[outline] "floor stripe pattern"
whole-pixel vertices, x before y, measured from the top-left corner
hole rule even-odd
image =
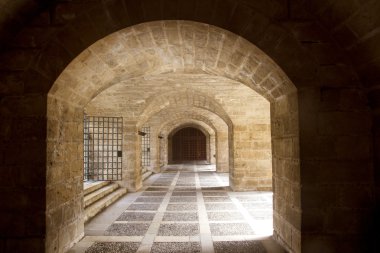
[[[213,167],[208,165],[174,165],[169,167],[162,173],[155,175],[140,193],[134,193],[134,198],[124,203],[124,210],[118,212],[116,206],[114,212],[107,210],[110,214],[103,223],[98,221],[95,225],[89,225],[84,239],[69,252],[102,253],[134,252],[139,253],[199,253],[219,253],[238,252],[263,253],[270,252],[267,246],[273,229],[272,220],[272,192],[231,192],[228,187],[228,174],[215,172]]]

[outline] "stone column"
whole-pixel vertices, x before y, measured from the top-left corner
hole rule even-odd
[[[157,128],[153,127],[151,127],[150,145],[151,163],[151,168],[154,173],[159,173],[160,171],[160,140],[158,137]]]
[[[212,134],[211,136],[210,134],[210,143],[209,147],[210,151],[210,163],[212,164],[216,164],[216,151],[217,153],[216,144],[216,134]]]
[[[263,190],[267,191],[272,189],[272,162],[270,138],[270,124],[252,121],[242,124],[237,121],[233,131],[234,135],[233,142],[233,148],[234,166],[232,171],[230,171],[231,178],[230,183],[231,187],[235,190],[241,191],[248,190]]]
[[[229,170],[229,156],[228,137],[228,133],[222,132],[218,132],[216,135],[216,171],[221,173],[228,172]]]
[[[141,146],[139,142],[139,139],[135,121],[128,121],[123,118],[123,153],[122,176],[123,180],[118,183],[123,187],[129,188],[127,189],[133,192],[138,190],[142,187],[141,166],[141,161],[140,157],[141,151]]]

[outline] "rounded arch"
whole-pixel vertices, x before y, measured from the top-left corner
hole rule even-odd
[[[229,126],[217,115],[205,109],[194,107],[195,108],[183,107],[168,107],[154,115],[146,121],[146,125],[152,126],[152,132],[157,135],[162,134],[162,130],[173,121],[175,126],[184,121],[188,122],[190,120],[201,122],[213,128],[216,134],[215,139],[216,150],[214,150],[216,155],[216,168],[218,172],[228,172],[232,166],[233,162],[233,159],[230,145],[232,145],[231,139],[233,141],[232,132],[232,128]],[[162,145],[165,150],[169,146],[165,137]],[[166,154],[162,154],[166,162],[168,159]]]
[[[198,125],[185,125],[179,127],[175,129],[169,134],[168,139],[169,144],[168,147],[169,159],[168,163],[175,163],[187,161],[205,161],[207,158],[207,140],[209,140],[209,136],[207,132]]]
[[[151,96],[151,98],[147,100],[147,105],[144,110],[140,117],[138,125],[142,125],[147,119],[163,110],[167,108],[174,107],[195,107],[204,109],[214,113],[220,117],[227,125],[232,126],[232,122],[230,118],[226,112],[220,104],[211,97],[198,91],[188,89],[184,91],[177,92],[179,91],[166,92],[159,95],[155,95]]]
[[[119,82],[126,79],[140,78],[145,75],[158,75],[169,72],[189,74],[200,73],[228,78],[244,84],[257,92],[271,102],[272,116],[272,122],[275,122],[272,141],[275,148],[290,143],[295,151],[298,145],[298,109],[296,89],[284,72],[266,55],[256,47],[244,39],[225,30],[208,25],[186,21],[164,21],[141,24],[135,27],[128,28],[105,38],[91,46],[79,55],[60,75],[51,89],[48,96],[48,126],[53,130],[48,133],[49,145],[62,147],[68,137],[60,135],[59,130],[62,126],[76,132],[81,128],[80,114],[87,103],[102,91]],[[271,172],[268,180],[260,180],[250,177],[249,169],[255,164],[244,162],[245,156],[240,156],[235,160],[230,159],[230,186],[237,190],[243,190],[253,186],[257,189],[272,189]],[[239,141],[244,141],[244,127],[229,132],[229,155],[233,154],[235,142],[240,145]],[[274,154],[273,161],[284,160],[299,161],[299,154],[295,152],[290,154],[282,151]],[[275,210],[277,217],[276,224],[287,224],[298,233],[298,229],[288,222],[286,215],[283,210]],[[299,186],[299,181],[287,183],[288,188],[293,190]],[[142,44],[137,35],[142,37],[145,32],[149,34],[146,43]],[[137,169],[130,173],[132,179],[141,178]],[[193,48],[193,54],[187,56],[186,42]],[[70,157],[65,163],[77,163],[77,157]],[[297,217],[300,217],[300,210],[298,205],[293,207]],[[289,118],[293,118],[285,134],[284,125],[289,123]],[[284,162],[273,162],[274,166],[285,166]],[[234,133],[239,133],[242,137],[231,139]],[[54,159],[54,154],[48,152],[48,159]],[[265,188],[256,187],[263,182],[266,184]],[[161,40],[156,37],[163,34],[165,39]],[[268,161],[268,152],[262,155]],[[58,185],[51,184],[49,188],[54,189]],[[277,182],[285,182],[283,178],[278,178]],[[63,205],[48,210],[52,212]],[[275,196],[282,196],[280,192],[275,192]],[[159,32],[153,28],[159,26]],[[197,36],[202,36],[198,42]],[[284,113],[284,107],[289,110]],[[219,45],[215,49],[212,45]],[[269,167],[267,162],[264,167]],[[54,163],[50,169],[54,169]]]
[[[164,137],[164,146],[163,144],[161,152],[163,156],[162,158],[167,162],[170,160],[169,149],[170,151],[169,138],[169,134],[173,132],[175,128],[176,129],[180,127],[190,127],[199,128],[205,135],[207,137],[206,142],[206,148],[207,146],[206,154],[208,163],[212,164],[216,164],[216,160],[217,155],[216,153],[218,149],[217,146],[217,129],[212,124],[211,126],[202,121],[197,120],[188,118],[180,119],[173,120],[164,124],[159,131],[160,135]],[[228,154],[228,150],[224,152]],[[219,170],[219,165],[218,168]]]
[[[200,8],[199,1],[173,1],[169,0],[155,1],[125,1],[121,0],[107,1],[96,1],[85,8],[74,8],[78,3],[74,1],[67,2],[55,1],[57,5],[68,4],[69,8],[61,8],[62,15],[55,15],[53,19],[64,29],[52,28],[49,23],[43,31],[30,27],[29,15],[24,15],[25,6],[30,6],[29,1],[4,1],[18,7],[23,6],[21,14],[10,12],[8,6],[4,9],[15,22],[10,22],[13,32],[14,24],[28,16],[28,24],[16,41],[16,45],[26,46],[8,54],[1,61],[9,69],[18,71],[5,71],[11,92],[6,90],[2,105],[7,108],[1,112],[12,119],[3,120],[4,128],[9,129],[9,120],[14,120],[19,126],[22,119],[28,125],[30,116],[39,115],[39,120],[33,129],[37,134],[46,122],[45,95],[57,76],[76,55],[89,45],[113,31],[142,22],[165,19],[184,19],[195,20],[216,25],[243,36],[262,49],[277,62],[296,83],[297,87],[308,87],[302,91],[303,100],[299,102],[303,108],[301,129],[310,125],[319,126],[324,131],[331,133],[329,126],[324,126],[324,118],[312,119],[306,115],[315,113],[315,109],[320,107],[319,103],[309,101],[319,101],[319,91],[324,98],[328,97],[336,101],[345,94],[365,95],[365,91],[358,87],[352,89],[349,67],[338,73],[349,81],[332,82],[332,91],[323,91],[319,87],[327,84],[323,80],[331,80],[331,73],[340,68],[332,65],[337,63],[336,58],[330,63],[330,56],[326,57],[308,43],[298,43],[305,41],[328,41],[323,46],[329,54],[336,51],[344,51],[335,49],[336,44],[329,39],[329,34],[319,27],[318,21],[308,15],[301,3],[289,11],[287,1],[270,0],[266,1],[217,1],[205,0],[201,3],[207,8]],[[306,6],[306,10],[312,10],[332,28],[353,12],[347,11],[339,11],[341,4],[332,4],[328,1],[315,2]],[[345,24],[333,33],[345,46],[348,40],[353,46],[359,38],[351,35],[350,29],[368,30],[368,26],[357,25],[362,19],[350,20],[349,30]],[[287,231],[292,231],[290,240],[285,236],[285,232],[280,234],[280,238],[294,251],[299,252],[301,248],[301,236],[284,222],[282,227]],[[47,203],[52,199],[57,200],[56,196],[50,196],[49,185],[33,183],[34,194],[43,196],[46,191]],[[49,177],[53,172],[40,165],[46,163],[44,156],[35,164],[27,166],[28,172],[40,167],[39,174],[48,175],[47,184],[51,183]],[[336,240],[340,237],[326,232],[314,236],[313,229],[304,228],[303,238],[319,239],[322,235],[330,240]],[[368,43],[362,43],[354,52],[361,60],[369,55],[372,57],[376,54],[368,54]],[[315,160],[315,155],[325,157],[310,151],[307,144],[302,144],[303,154],[307,154],[303,164],[308,164]],[[51,222],[49,214],[51,212],[49,202],[46,206],[38,208],[39,220],[43,220],[42,215],[46,215],[47,223]],[[10,150],[19,150],[26,154],[30,152],[29,148],[19,149],[18,140],[4,144]],[[371,63],[366,71],[360,71],[364,78],[372,77],[377,67]],[[54,238],[48,232],[47,249],[56,248],[57,234]],[[17,58],[22,58],[26,55],[30,56],[31,46],[35,52],[31,61],[27,60],[23,63],[13,62]],[[12,118],[19,113],[17,109],[20,105],[24,108],[31,108],[41,104],[38,110],[22,110],[22,118]],[[325,143],[318,138],[311,144],[308,138],[304,136],[308,144],[318,146],[318,150],[324,148]],[[25,90],[14,89],[15,81],[19,78],[25,82]],[[37,9],[44,11],[37,17],[39,22],[46,19],[47,6]],[[36,235],[43,244],[45,240],[45,230],[40,228]],[[341,112],[340,104],[329,101],[333,104],[328,108]],[[58,249],[66,249],[75,238],[69,238],[68,242],[64,242]],[[365,111],[359,106],[364,106],[368,99],[363,99],[358,107],[347,109]],[[38,144],[36,150],[45,151],[50,144]],[[310,210],[304,209],[305,218],[315,214],[315,209]],[[46,135],[36,135],[40,143],[44,143]],[[314,128],[313,131],[304,131],[306,136],[319,132]],[[335,151],[335,145],[330,145],[328,155]],[[300,17],[304,17],[304,23],[300,20],[295,21],[289,18]],[[349,156],[344,162],[360,159]],[[371,5],[367,4],[361,11],[366,12]],[[19,167],[27,167],[20,158]],[[359,131],[351,129],[352,135],[356,136]],[[46,1],[38,1],[38,6],[42,7]],[[21,233],[17,236],[24,238],[30,235]],[[322,57],[322,64],[317,63],[318,56]],[[362,159],[356,168],[363,168]],[[302,196],[306,199],[309,192],[303,192]],[[357,146],[355,139],[349,146]],[[365,134],[371,134],[368,125]],[[27,209],[24,214],[35,213]],[[329,66],[323,64],[327,57]],[[323,15],[319,10],[327,8]],[[338,18],[330,19],[338,12]],[[348,118],[352,118],[350,112],[346,112]],[[339,122],[340,117],[333,115],[335,119]],[[325,223],[317,229],[323,230]],[[340,225],[339,229],[344,230],[344,225]],[[336,159],[340,165],[342,158]],[[304,179],[303,186],[309,184]],[[356,212],[351,217],[358,217]],[[297,222],[290,222],[296,227]],[[21,100],[19,95],[25,93]],[[312,192],[322,189],[314,188]],[[365,57],[359,54],[364,51]],[[24,245],[29,245],[27,239]],[[53,125],[50,121],[49,128]],[[302,243],[308,243],[306,239]],[[45,205],[44,201],[40,206]]]
[[[64,99],[79,105],[85,105],[105,89],[125,79],[138,78],[145,75],[156,75],[169,72],[184,73],[203,73],[220,76],[241,82],[256,91],[268,100],[273,101],[284,95],[294,93],[295,87],[279,66],[258,48],[241,37],[220,28],[205,24],[188,21],[158,21],[141,24],[118,31],[98,41],[85,50],[72,61],[58,78],[49,92],[49,96]],[[192,53],[187,53],[190,46]],[[140,41],[144,36],[144,43]]]
[[[216,134],[217,130],[216,130],[215,126],[211,125],[208,124],[203,121],[198,121],[200,120],[192,119],[191,117],[187,117],[180,120],[179,119],[175,119],[169,122],[168,122],[160,128],[160,134],[167,136],[171,133],[176,129],[180,127],[190,126],[199,127],[201,131],[202,131],[206,134],[212,135]]]

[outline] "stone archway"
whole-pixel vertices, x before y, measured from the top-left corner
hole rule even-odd
[[[207,161],[207,151],[209,148],[209,141],[210,137],[205,130],[198,126],[183,126],[177,129],[176,129],[170,133],[168,137],[169,141],[169,147],[168,151],[169,155],[169,163],[175,163],[187,161]]]
[[[85,105],[104,90],[123,80],[133,81],[143,76],[158,75],[169,72],[181,74],[201,73],[210,76],[220,76],[243,84],[254,90],[271,102],[271,109],[273,161],[273,170],[287,170],[285,163],[293,163],[294,174],[299,172],[298,133],[298,113],[296,89],[279,67],[264,53],[244,39],[222,29],[203,24],[184,21],[168,21],[147,23],[128,28],[103,39],[81,53],[62,73],[51,89],[48,98],[48,160],[56,161],[48,166],[48,170],[57,170],[61,167],[72,167],[74,171],[69,177],[63,178],[61,182],[48,182],[48,195],[47,213],[50,220],[54,213],[62,211],[68,203],[79,208],[77,213],[71,219],[72,223],[65,223],[58,229],[58,233],[66,233],[72,227],[75,231],[70,239],[71,243],[81,237],[83,229],[82,222],[80,179],[81,179],[80,158],[76,155],[81,152],[81,140],[78,129],[82,128],[81,116]],[[290,245],[285,235],[284,227],[291,231],[293,238],[300,238],[299,222],[301,213],[299,204],[295,198],[293,203],[288,201],[288,206],[294,214],[291,218],[286,215],[286,211],[275,207],[274,214],[275,231],[279,237]],[[275,200],[282,201],[286,199],[286,192],[300,193],[300,186],[298,181],[284,181],[281,175],[274,173]],[[247,167],[243,155],[234,161],[236,168],[230,179],[232,185],[237,189],[243,189],[254,182],[242,180]],[[186,55],[186,46],[193,47],[193,54]],[[58,227],[50,223],[47,227],[48,234],[54,226],[54,230]],[[63,152],[51,153],[52,147]],[[147,35],[146,40],[141,44],[142,38]],[[77,152],[64,152],[64,150],[74,150]],[[165,34],[165,41],[159,38]],[[288,127],[284,133],[284,123]],[[67,188],[73,189],[67,193]],[[62,156],[64,160],[58,160]],[[278,190],[281,185],[282,190]]]
[[[232,133],[232,127],[228,124],[216,114],[208,110],[203,109],[196,106],[177,106],[173,107],[167,107],[162,110],[158,113],[151,117],[145,124],[152,125],[156,125],[160,127],[154,127],[154,132],[161,133],[163,129],[168,122],[177,122],[178,125],[179,120],[185,120],[194,119],[205,123],[208,125],[213,127],[216,134],[216,145],[218,146],[217,159],[217,170],[220,172],[228,172],[229,168],[233,166],[233,160],[232,153],[229,149],[229,145],[233,145],[233,143],[229,140],[233,140]],[[167,139],[166,137],[163,145],[166,147],[168,146]],[[167,137],[169,133],[166,131],[163,136]]]
[[[169,91],[162,94],[153,96],[147,100],[147,105],[144,109],[139,119],[138,127],[145,123],[149,124],[153,123],[157,125],[166,124],[166,121],[173,121],[174,119],[187,118],[195,118],[214,126],[220,130],[225,129],[219,132],[217,142],[220,152],[218,152],[217,167],[217,171],[229,171],[229,168],[233,166],[233,154],[229,150],[229,139],[232,146],[233,135],[232,131],[233,127],[233,123],[224,108],[213,98],[204,93],[191,89],[186,89],[183,91]],[[194,110],[188,110],[188,108],[194,108]],[[186,111],[181,111],[182,109],[186,109]]]
[[[224,127],[218,124],[214,124],[207,119],[202,116],[198,115],[188,115],[184,119],[183,115],[178,115],[178,117],[174,118],[170,121],[164,124],[159,131],[161,137],[163,137],[161,147],[162,147],[161,152],[161,164],[167,165],[168,157],[168,140],[167,136],[175,129],[181,126],[191,125],[199,126],[204,129],[210,136],[210,163],[216,165],[216,172],[228,172],[228,156],[224,156],[221,154],[228,154],[228,144],[226,139],[224,143],[218,135],[223,135],[227,136],[229,134],[226,134],[227,128],[226,126]]]

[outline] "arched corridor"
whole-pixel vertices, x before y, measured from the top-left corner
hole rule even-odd
[[[110,217],[103,232],[129,207],[125,206],[113,215],[114,201],[132,197],[140,198],[159,197],[142,195],[148,193],[147,184],[154,179],[164,182],[168,173],[174,173],[171,180],[187,175],[170,170],[171,151],[170,133],[185,126],[200,128],[206,137],[206,158],[207,172],[228,181],[228,196],[233,204],[238,204],[232,195],[247,192],[273,192],[273,235],[269,238],[291,253],[378,253],[380,235],[377,231],[380,194],[380,38],[380,1],[370,0],[38,0],[0,0],[0,197],[0,252],[65,253],[75,246],[84,243],[88,249],[97,238],[89,239],[88,225],[97,220],[96,213],[103,211]],[[197,200],[203,200],[207,212],[207,197],[201,187],[195,189]],[[164,191],[168,207],[177,185],[172,190]],[[247,243],[250,250],[257,249],[256,244]],[[234,249],[246,243],[231,243]],[[202,177],[199,171],[190,177]]]
[[[173,23],[183,34],[193,33],[193,29],[204,29],[204,24],[182,21],[170,22],[169,21],[153,22],[123,30],[99,41],[71,63],[57,80],[49,95],[52,107],[49,111],[53,112],[59,108],[62,100],[82,106],[86,117],[84,128],[85,137],[84,144],[85,178],[90,180],[85,182],[84,211],[84,222],[90,221],[100,211],[108,206],[118,198],[123,199],[124,190],[128,189],[128,195],[143,191],[143,182],[153,173],[169,172],[171,168],[168,164],[178,164],[190,162],[196,162],[204,165],[189,170],[196,174],[181,180],[189,180],[192,188],[182,194],[199,195],[194,204],[197,217],[202,214],[202,219],[193,221],[189,226],[198,227],[197,233],[186,236],[198,236],[199,246],[209,245],[202,252],[214,252],[213,237],[210,228],[223,225],[218,220],[211,224],[202,224],[207,215],[202,194],[233,194],[232,190],[239,192],[244,196],[255,195],[263,191],[268,192],[266,216],[266,221],[256,220],[254,228],[248,211],[260,213],[264,210],[244,209],[243,223],[238,218],[235,230],[242,228],[249,230],[249,234],[241,234],[237,231],[232,231],[231,237],[221,239],[230,242],[236,241],[244,245],[239,236],[243,236],[245,242],[260,235],[271,236],[273,231],[272,178],[272,142],[276,143],[275,139],[272,140],[270,106],[277,108],[285,101],[294,99],[294,87],[274,63],[268,63],[268,75],[274,78],[283,78],[279,84],[274,79],[266,80],[273,83],[271,90],[282,86],[283,97],[279,99],[259,85],[254,88],[250,86],[251,80],[244,82],[231,76],[230,69],[227,74],[209,73],[197,69],[198,65],[188,66],[180,64],[173,59],[164,59],[159,55],[164,46],[155,44],[153,48],[157,53],[156,60],[161,61],[165,60],[175,68],[184,68],[170,73],[163,73],[155,66],[145,74],[138,73],[136,77],[126,77],[115,69],[104,66],[99,69],[102,73],[94,73],[101,80],[98,87],[89,87],[79,82],[72,86],[89,101],[85,103],[74,96],[67,96],[66,80],[74,78],[72,70],[85,63],[90,69],[99,67],[90,59],[100,57],[127,40],[134,39],[128,32],[151,29],[159,24],[168,34]],[[233,49],[236,43],[246,46],[257,59],[270,60],[256,48],[237,36],[234,43],[228,46]],[[225,210],[224,205],[229,205],[234,210],[233,204],[228,198],[225,203],[215,198],[215,211]],[[123,242],[130,239],[122,237],[133,231],[132,227],[112,238],[116,242]],[[166,42],[177,50],[183,50],[184,45],[177,45],[169,35]],[[135,54],[136,46],[126,47],[128,43],[123,46],[123,53]],[[48,117],[60,122],[66,122],[67,118],[51,113]],[[235,62],[235,67],[247,65],[247,61],[257,61],[241,56],[247,60]],[[204,170],[211,170],[215,180],[208,181]],[[212,36],[227,39],[225,31],[217,29],[218,34]],[[92,183],[93,178],[114,181],[111,183]],[[217,189],[222,188],[223,192],[201,192],[208,187]],[[170,196],[176,190],[162,188],[163,194]],[[293,115],[293,125],[296,121],[297,107],[286,115]],[[160,234],[156,231],[148,240],[160,240]],[[150,214],[159,217],[167,207],[163,206],[159,211]],[[258,67],[259,63],[251,63],[248,67],[255,71]],[[197,188],[194,184],[194,178],[202,179]],[[218,68],[214,66],[208,66],[208,71],[215,72]],[[227,49],[220,48],[220,54],[230,54]],[[151,47],[142,45],[139,50],[146,51]],[[81,71],[77,77],[82,79],[87,75]],[[140,240],[137,244],[144,248],[144,238]],[[216,173],[226,172],[222,180]],[[296,131],[286,138],[296,138]],[[111,56],[116,61],[120,60],[120,56]],[[144,227],[148,229],[149,221],[145,221]],[[87,89],[94,89],[92,97]],[[165,238],[173,242],[179,238]],[[250,203],[239,203],[240,208]],[[201,241],[205,232],[208,239]],[[192,43],[183,38],[183,44]],[[152,61],[152,56],[145,56],[147,60]],[[206,232],[202,230],[202,226],[207,226]],[[120,64],[135,64],[129,61]],[[148,251],[156,249],[150,245]],[[85,242],[88,235],[85,228]],[[159,208],[158,204],[144,203],[153,205]],[[112,45],[103,46],[111,41]],[[107,81],[109,75],[115,75]],[[232,211],[227,208],[225,214]],[[265,222],[264,226],[256,225]],[[144,210],[136,210],[137,214]],[[152,70],[159,73],[151,74]],[[76,127],[81,127],[80,121]],[[102,234],[108,234],[106,229]],[[54,144],[60,146],[62,142]],[[218,58],[211,59],[217,62]]]
[[[77,119],[67,119],[56,113],[63,108],[79,112],[83,110],[87,118],[95,118],[91,131],[84,127],[91,144],[84,148],[84,155],[87,166],[84,172],[97,173],[84,178],[98,178],[102,180],[117,177],[111,184],[93,184],[90,179],[85,185],[84,206],[84,221],[86,222],[123,195],[123,191],[141,192],[144,180],[152,173],[160,173],[168,164],[199,160],[213,165],[216,172],[228,172],[226,187],[236,192],[259,191],[272,191],[273,160],[297,160],[297,154],[273,154],[272,145],[280,145],[285,141],[291,141],[296,146],[298,142],[296,123],[297,115],[295,88],[283,72],[260,50],[243,39],[218,28],[199,23],[184,21],[161,21],[147,23],[122,30],[100,40],[83,52],[62,72],[49,93],[48,118],[59,125],[66,125],[75,132],[82,127],[82,122]],[[169,54],[186,50],[187,44],[194,44],[194,50],[203,50],[210,53],[208,63],[202,66],[197,64],[198,53],[194,53],[191,66],[185,63],[186,53],[180,54],[181,61],[173,57],[163,57],[162,52]],[[234,72],[248,68],[253,72],[261,72],[264,67],[268,76],[263,79],[255,75],[242,81]],[[147,31],[153,36],[150,44],[129,43],[138,38],[135,34]],[[73,141],[67,136],[51,137],[51,144],[61,148]],[[289,115],[291,120],[287,133],[278,131],[273,123],[283,121]],[[192,38],[187,38],[186,34],[194,34],[197,29],[199,35],[207,36],[206,45],[200,45]],[[153,31],[159,25],[166,35],[166,43],[160,44]],[[65,156],[64,164],[72,164],[76,159],[76,153]],[[87,75],[100,80],[90,85],[85,80]],[[181,35],[179,44],[171,34],[173,30]],[[270,223],[274,222],[272,215],[281,215],[270,207]],[[226,68],[216,64],[233,59]],[[111,124],[108,118],[117,120],[117,127]],[[249,54],[243,55],[239,46],[244,47]],[[285,111],[281,111],[285,104],[293,106]],[[281,198],[282,192],[274,192],[275,198]],[[114,49],[122,50],[124,55],[115,54]],[[219,43],[217,55],[214,51],[215,43]],[[297,187],[297,183],[293,182],[285,187]],[[65,182],[79,183],[66,177]],[[83,65],[88,66],[88,73],[84,73]],[[57,212],[59,205],[52,208],[51,212]],[[298,213],[298,206],[290,207]],[[125,61],[131,55],[135,60]],[[90,193],[89,187],[94,187],[94,191]],[[140,66],[147,62],[146,69]],[[72,88],[68,89],[68,79]],[[121,141],[114,136],[122,136]],[[281,223],[281,217],[275,225]],[[282,166],[276,162],[274,166]],[[235,55],[241,55],[235,60]]]

